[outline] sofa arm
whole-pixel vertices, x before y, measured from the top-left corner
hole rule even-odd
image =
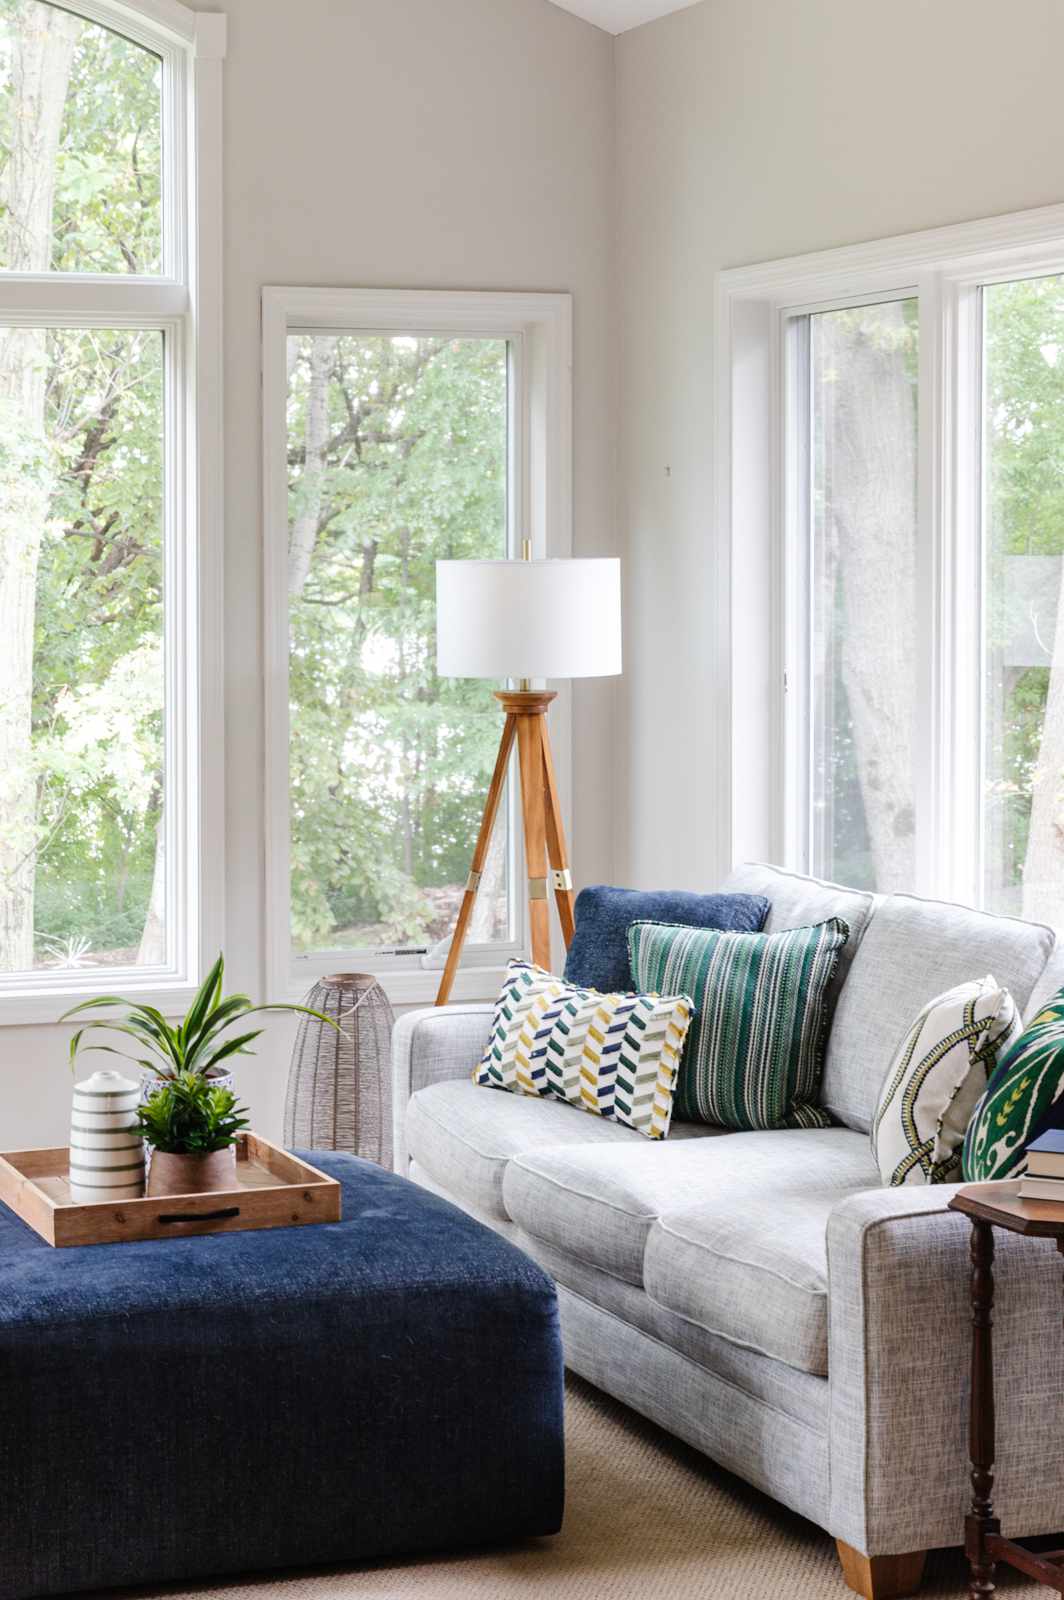
[[[400,1016],[395,1025],[392,1050],[393,1169],[405,1176],[408,1170],[408,1156],[405,1133],[406,1112],[409,1099],[419,1089],[435,1082],[468,1077],[483,1053],[493,1011],[493,1002],[454,1005],[413,1011]]]
[[[970,1375],[969,1220],[947,1208],[957,1185],[865,1191],[839,1202],[828,1222],[830,1532],[867,1555],[896,1554],[961,1543],[968,1500],[967,1413]],[[1050,1243],[997,1231],[995,1332],[998,1406],[998,1510],[1008,1533],[1022,1537],[1059,1530],[1064,1502],[1064,1345],[1060,1331],[1061,1281],[1058,1256]]]

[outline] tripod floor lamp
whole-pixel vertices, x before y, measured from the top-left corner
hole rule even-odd
[[[531,560],[526,542],[524,560],[437,562],[437,666],[441,676],[515,680],[515,688],[495,692],[505,714],[499,749],[468,878],[436,1004],[445,1005],[449,999],[485,864],[513,747],[518,750],[533,961],[549,971],[551,960],[548,888],[548,861],[566,946],[573,932],[573,892],[547,725],[547,713],[555,692],[531,688],[531,680],[614,675],[621,672],[620,563],[616,558]]]

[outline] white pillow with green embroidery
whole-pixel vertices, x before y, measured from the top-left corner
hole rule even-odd
[[[990,976],[961,984],[926,1003],[907,1033],[884,1080],[871,1130],[873,1151],[884,1183],[889,1186],[954,1182],[961,1178],[961,1148],[967,1127],[1001,1055],[1020,1034],[1023,1025],[1011,994]]]

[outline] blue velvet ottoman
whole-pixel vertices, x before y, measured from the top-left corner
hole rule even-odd
[[[354,1561],[550,1534],[560,1527],[563,1501],[563,1372],[554,1284],[529,1258],[446,1202],[354,1156],[316,1154],[312,1160],[343,1183],[342,1223],[154,1242],[54,1250],[0,1205],[0,1600],[271,1568]]]

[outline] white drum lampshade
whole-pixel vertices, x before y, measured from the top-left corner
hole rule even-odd
[[[490,679],[570,678],[615,675],[622,671],[621,646],[620,560],[615,557],[535,560],[469,560],[437,562],[437,669],[442,676]]]

